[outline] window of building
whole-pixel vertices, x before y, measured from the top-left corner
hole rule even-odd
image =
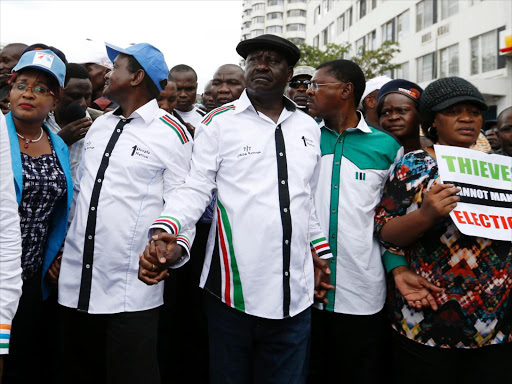
[[[315,8],[314,15],[314,23],[318,23],[316,22],[319,21],[321,17],[321,8],[322,7],[318,6]]]
[[[338,34],[342,33],[345,29],[345,14],[343,14],[337,18],[337,34]]]
[[[306,0],[288,0],[288,3],[305,3],[308,1]]]
[[[359,19],[363,18],[366,14],[367,10],[366,4],[367,0],[359,0],[358,3],[358,11]]]
[[[297,10],[290,10],[287,12],[287,16],[290,17],[306,17],[306,12],[305,10],[301,10],[295,9]]]
[[[401,14],[397,17],[396,27],[397,31],[397,41],[399,42],[401,41],[409,35],[410,31],[410,14],[409,9]]]
[[[267,5],[268,3],[268,7],[269,6],[283,5],[284,0],[268,0]]]
[[[382,25],[382,40],[383,42],[387,41],[391,41],[391,42],[395,41],[395,19],[391,19],[390,21]]]
[[[365,48],[367,50],[375,50],[376,48],[376,30],[375,30],[366,35]]]
[[[396,73],[396,78],[409,80],[409,62],[404,62],[397,68]]]
[[[439,50],[439,77],[441,78],[451,76],[459,76],[459,53],[458,44]]]
[[[252,31],[251,32],[251,37],[256,37],[264,34],[264,30],[262,29],[256,29]]]
[[[322,32],[322,39],[323,45],[327,45],[329,42],[329,37],[328,28],[325,28]]]
[[[363,37],[357,40],[356,39],[355,46],[355,53],[356,55],[361,54],[364,50],[365,42],[365,38],[363,35]]]
[[[471,39],[471,75],[490,71],[506,67],[505,66],[505,61],[500,59],[498,56],[498,32],[504,28],[500,28],[475,37]]]
[[[254,4],[252,8],[253,11],[260,10],[266,9],[265,8],[265,4],[263,3],[256,3],[258,4]]]
[[[263,16],[259,16],[252,18],[252,24],[264,23],[265,19]]]
[[[319,35],[318,35],[314,37],[313,41],[313,45],[314,47],[319,48]]]
[[[435,17],[435,4],[433,0],[424,0],[416,5],[416,31],[419,31],[435,23],[436,22]]]
[[[245,34],[242,36],[242,40],[246,40],[250,38],[252,36],[249,34]]]
[[[281,34],[283,30],[283,27],[281,26],[270,26],[265,28],[267,33],[277,34]]]
[[[459,5],[459,0],[441,0],[441,19],[445,19],[446,18],[454,15],[458,13]]]
[[[287,25],[287,31],[305,31],[305,27],[306,28],[305,24],[293,23]]]
[[[243,23],[243,28],[249,28],[251,25],[251,21],[248,21]]]
[[[417,58],[417,82],[419,83],[433,80],[435,77],[434,71],[435,67],[434,63],[435,57],[434,53],[433,53]]]
[[[283,13],[281,12],[272,12],[267,14],[267,20],[282,19],[283,17]]]
[[[377,0],[371,0],[371,10],[375,9],[377,5]]]
[[[351,7],[346,11],[347,14],[346,18],[348,21],[348,25],[349,27],[352,26],[353,20],[353,8]]]
[[[250,16],[252,12],[252,9],[247,9],[244,11],[244,15],[246,16]]]
[[[289,40],[295,44],[297,45],[306,43],[304,38],[290,38]]]
[[[331,1],[333,0],[323,0],[322,4],[323,12],[325,15],[330,10],[331,6]]]

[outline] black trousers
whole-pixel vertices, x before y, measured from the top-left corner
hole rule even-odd
[[[112,384],[156,384],[160,383],[160,376],[157,358],[157,335],[159,308],[144,311],[113,314],[97,315],[81,313],[74,309],[60,307],[61,313],[61,337],[60,344],[61,350],[60,359],[61,363],[60,382],[68,384],[92,383],[99,384],[105,383]]]
[[[308,383],[333,383],[358,384],[391,382],[391,327],[389,327],[383,310],[375,315],[352,315],[335,313],[313,309],[312,320],[312,329],[310,371]]]
[[[512,361],[512,343],[507,343],[471,349],[430,347],[413,341],[393,330],[393,368],[396,383],[413,384],[468,384],[511,383],[510,365]]]

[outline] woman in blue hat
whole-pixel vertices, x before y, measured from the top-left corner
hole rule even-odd
[[[4,383],[17,382],[40,382],[43,369],[40,365],[45,351],[43,340],[44,330],[42,326],[43,312],[43,300],[49,296],[51,287],[57,283],[60,265],[60,260],[57,256],[65,238],[67,228],[68,214],[73,192],[67,147],[60,137],[52,133],[44,123],[48,113],[56,108],[63,88],[65,76],[65,64],[52,50],[37,50],[24,53],[13,72],[10,82],[10,106],[11,112],[6,115],[12,161],[13,174],[21,226],[22,246],[21,264],[22,268],[23,291],[18,308],[12,324],[12,331],[10,337],[10,352],[5,359],[4,372]]]

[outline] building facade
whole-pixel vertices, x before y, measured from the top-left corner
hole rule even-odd
[[[505,108],[512,105],[512,55],[500,55],[499,50],[503,32],[512,30],[512,1],[508,0],[310,0],[301,2],[286,0],[277,1],[273,0],[254,0],[244,2],[243,24],[242,29],[242,38],[253,37],[263,33],[274,33],[270,27],[278,24],[268,24],[268,17],[278,6],[283,15],[278,35],[292,39],[305,39],[305,43],[321,48],[329,43],[350,44],[350,55],[355,55],[363,49],[376,49],[386,40],[398,42],[401,50],[392,61],[401,67],[388,75],[394,78],[403,78],[416,82],[424,88],[433,80],[448,76],[458,76],[466,79],[479,88],[490,108],[484,117],[488,120]],[[296,21],[285,14],[292,7],[298,7],[305,12],[305,16]],[[287,25],[291,24],[295,23],[306,24],[305,31],[288,36]],[[260,16],[259,23],[252,23],[252,17]]]
[[[242,25],[241,40],[243,40],[265,34],[274,34],[290,40],[297,44],[306,42],[307,1],[308,0],[246,0],[243,4]]]

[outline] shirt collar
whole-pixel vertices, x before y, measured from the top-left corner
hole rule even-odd
[[[148,102],[134,111],[131,115],[125,118],[136,118],[138,117],[142,118],[145,124],[149,124],[153,120],[156,115],[159,108],[156,99],[153,99]],[[121,111],[119,106],[112,114],[120,118],[126,116],[121,116]]]
[[[372,131],[367,124],[361,112],[360,111],[356,111],[359,117],[359,122],[357,126],[352,128],[347,128],[346,131],[353,131],[357,129],[363,132],[364,133],[371,133]],[[330,128],[326,126],[324,122],[322,120],[323,124],[319,127],[324,128],[331,130]]]
[[[244,111],[249,108],[252,108],[253,111],[257,113],[256,109],[255,109],[250,100],[247,94],[247,89],[244,90],[239,99],[235,102],[236,108],[234,112],[236,114]],[[291,100],[285,96],[283,96],[283,103],[287,111],[294,112],[297,110],[297,105]]]

